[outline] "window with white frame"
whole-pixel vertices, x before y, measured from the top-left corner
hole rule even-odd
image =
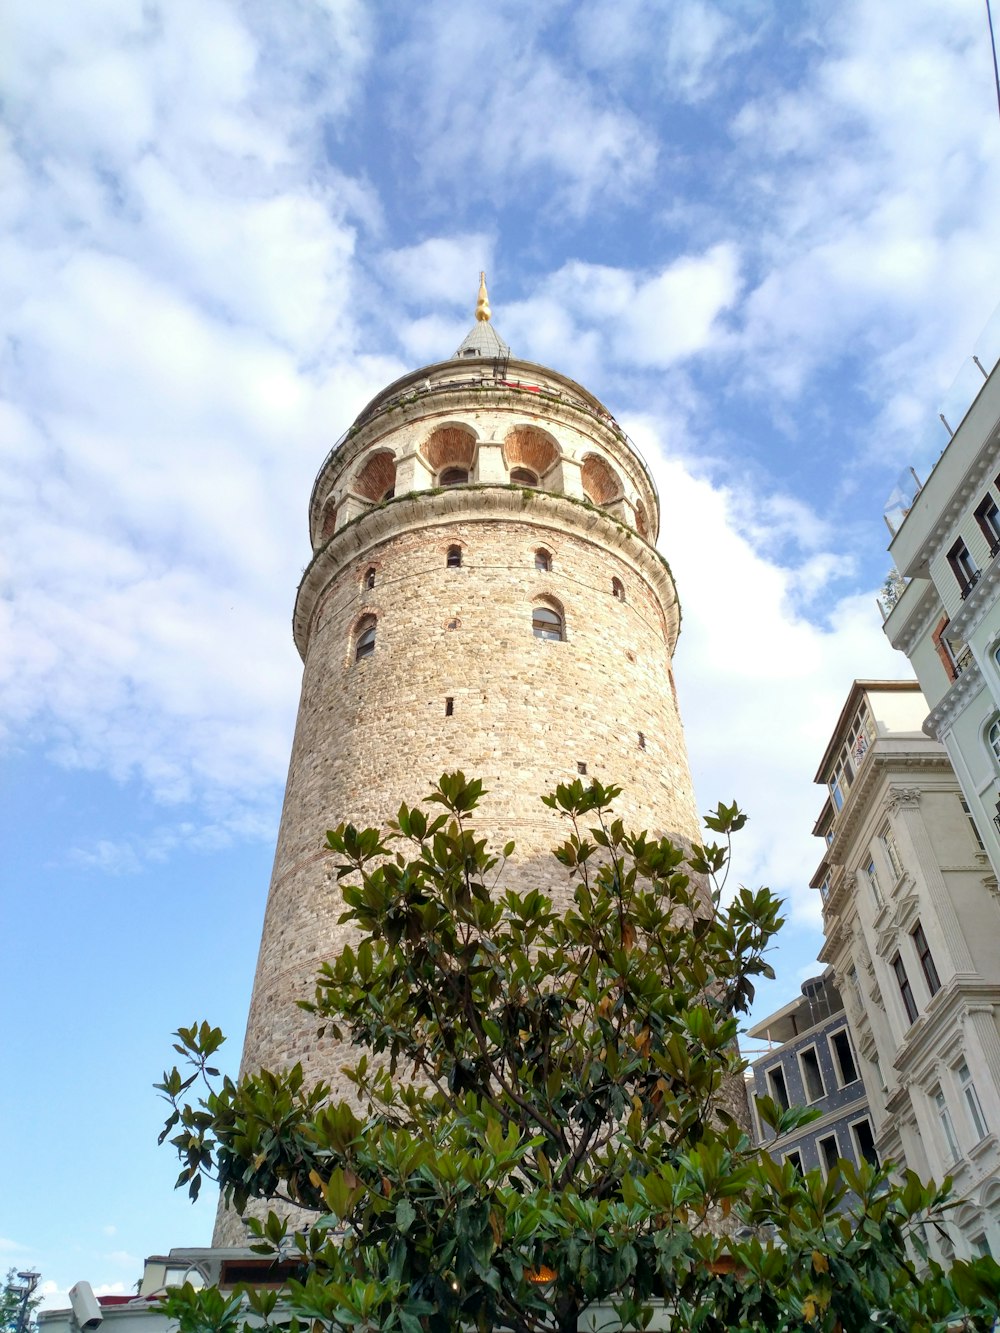
[[[942,1136],[948,1155],[948,1161],[953,1162],[959,1158],[960,1151],[952,1117],[942,1088],[938,1087],[931,1092],[931,1098],[935,1108]]]
[[[988,1130],[976,1089],[967,1064],[964,1062],[958,1066],[956,1072],[968,1115],[978,1142],[987,1136]]]
[[[878,1053],[877,1052],[872,1055],[871,1060],[872,1067],[874,1068],[877,1082],[880,1089],[883,1093],[888,1091],[884,1075],[882,1070]]]
[[[790,1101],[783,1069],[778,1065],[767,1071],[766,1078],[771,1097],[781,1110],[789,1110]]]
[[[842,1088],[859,1080],[857,1068],[847,1028],[843,1027],[829,1036],[830,1045],[833,1052],[835,1068]]]
[[[842,809],[848,791],[853,780],[854,773],[846,753],[846,747],[837,758],[827,784],[834,804],[838,811]]]
[[[916,1021],[919,1012],[902,958],[898,952],[892,960],[892,965],[896,978],[905,1011],[910,1024]]]
[[[874,1168],[878,1168],[880,1164],[871,1123],[867,1117],[851,1124],[851,1130],[859,1158],[865,1161]]]
[[[798,1056],[803,1086],[807,1101],[811,1103],[821,1099],[827,1094],[823,1079],[817,1051],[815,1046],[811,1046],[799,1051]]]
[[[980,573],[973,560],[964,540],[958,539],[947,553],[947,560],[959,585],[961,595],[963,600],[978,580]]]
[[[1000,513],[995,500],[991,493],[987,494],[974,511],[974,516],[978,525],[989,545],[991,558],[1000,550]]]
[[[918,920],[911,934],[925,980],[930,994],[935,995],[940,988],[941,984],[922,925]]]
[[[986,734],[987,744],[992,754],[997,765],[1000,766],[1000,718],[995,718],[991,724]]]
[[[973,836],[978,847],[981,852],[986,852],[985,845],[982,840],[979,830],[974,817],[968,804],[964,797],[959,797],[960,804],[968,820]]]
[[[860,767],[863,759],[870,745],[875,740],[875,730],[866,705],[862,703],[849,729],[845,748],[850,756],[856,770]]]
[[[890,827],[888,823],[881,829],[878,836],[892,871],[895,880],[899,879],[903,872],[902,862]]]
[[[820,1158],[824,1171],[826,1175],[839,1163],[840,1155],[836,1132],[817,1140]]]
[[[863,872],[867,880],[872,896],[877,907],[880,908],[884,905],[884,899],[881,890],[874,860],[870,855],[863,868]]]

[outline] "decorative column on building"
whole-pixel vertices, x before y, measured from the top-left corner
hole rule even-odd
[[[324,832],[343,821],[382,826],[403,801],[418,801],[442,772],[459,768],[486,781],[476,827],[496,844],[517,841],[505,882],[566,898],[566,875],[549,851],[564,835],[559,819],[540,799],[557,784],[580,776],[624,787],[617,809],[626,823],[685,841],[698,836],[698,820],[671,668],[681,617],[670,568],[654,547],[661,516],[656,488],[647,466],[608,410],[581,385],[553,370],[515,359],[492,323],[483,279],[473,327],[451,359],[416,370],[387,387],[366,406],[321,465],[308,507],[312,555],[296,596],[292,628],[304,665],[302,691],[243,1056],[243,1069],[303,1064],[307,1078],[331,1080],[336,1096],[349,1092],[338,1071],[352,1053],[315,1033],[315,1022],[295,1001],[310,994],[320,962],[337,955],[348,937]],[[245,1234],[236,1216],[220,1212],[216,1244],[238,1244]]]

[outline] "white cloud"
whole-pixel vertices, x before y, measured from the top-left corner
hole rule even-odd
[[[729,346],[763,386],[794,398],[824,369],[853,355],[874,401],[887,403],[881,425],[894,428],[900,411],[895,400],[915,382],[942,392],[968,349],[967,329],[986,322],[1000,289],[1000,256],[994,243],[1000,184],[995,165],[996,111],[988,43],[980,7],[965,2],[946,11],[927,1],[909,7],[904,24],[892,7],[855,3],[833,12],[815,48],[807,54],[800,88],[778,88],[744,104],[732,122],[741,149],[742,192],[748,201],[746,224],[758,230],[759,278],[746,300],[742,333]],[[891,438],[901,448],[898,429]]]
[[[443,306],[458,306],[464,308],[471,324],[478,288],[478,273],[484,269],[488,276],[493,272],[494,237],[484,232],[474,232],[462,235],[431,237],[417,244],[392,251],[383,260],[391,300],[398,297],[422,310]]]
[[[464,203],[485,198],[497,202],[523,185],[548,195],[547,211],[583,212],[598,195],[610,202],[618,191],[629,191],[649,181],[657,160],[656,136],[611,93],[605,81],[587,78],[577,65],[559,59],[539,40],[540,15],[518,8],[508,13],[497,7],[486,24],[475,10],[424,11],[419,24],[394,52],[387,75],[396,126],[415,123],[421,126],[415,156],[429,187],[442,191],[439,207],[460,196]]]
[[[716,88],[726,62],[749,45],[753,38],[740,31],[733,17],[714,5],[697,0],[673,0],[665,4],[651,4],[646,0],[620,0],[614,5],[594,0],[576,7],[572,25],[579,54],[589,69],[652,81],[661,96],[675,102],[703,102]]]
[[[812,534],[804,533],[806,550],[785,551],[780,563],[744,534],[739,514],[747,509],[747,497],[697,478],[680,463],[649,454],[660,493],[665,502],[660,544],[677,580],[683,616],[676,666],[680,702],[701,810],[735,797],[752,818],[736,845],[735,874],[749,884],[767,883],[788,898],[792,915],[805,924],[819,925],[819,903],[808,883],[821,856],[822,846],[810,833],[823,798],[811,779],[854,677],[895,678],[911,676],[906,660],[891,649],[881,632],[873,592],[827,597],[821,620],[807,619],[798,611],[802,585],[819,557],[808,549]],[[770,506],[780,511],[786,502],[777,495]],[[795,504],[799,523],[805,511]]]

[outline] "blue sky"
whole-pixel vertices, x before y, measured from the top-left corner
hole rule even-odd
[[[451,354],[470,324],[479,268],[488,270],[495,323],[516,354],[571,374],[604,400],[650,459],[666,507],[660,543],[677,576],[685,620],[675,669],[701,808],[735,795],[752,813],[736,872],[787,895],[791,922],[759,1013],[791,997],[819,947],[818,907],[806,885],[817,862],[815,766],[853,677],[908,674],[882,638],[873,596],[887,569],[882,504],[905,464],[925,469],[946,442],[938,407],[956,424],[974,381],[971,353],[992,364],[1000,339],[983,333],[1000,299],[1000,128],[982,0],[767,4],[750,0],[472,5],[234,0],[13,0],[0,132],[0,312],[5,328],[0,406],[0,735],[5,773],[1,1000],[6,1048],[0,1118],[9,1171],[0,1206],[0,1262],[42,1269],[50,1303],[82,1276],[104,1291],[130,1290],[145,1253],[209,1240],[213,1208],[172,1195],[173,1163],[154,1143],[160,1112],[152,1091],[176,1025],[207,1016],[241,1040],[297,698],[299,666],[289,635],[292,595],[308,554],[305,505],[318,464],[367,398],[400,373]]]

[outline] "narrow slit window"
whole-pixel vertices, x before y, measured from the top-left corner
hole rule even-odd
[[[901,956],[897,953],[892,961],[892,965],[896,978],[905,1011],[910,1025],[917,1020],[918,1010]]]
[[[978,1141],[986,1137],[988,1130],[976,1089],[967,1064],[963,1062],[958,1068],[957,1073],[967,1111]]]
[[[615,599],[621,602],[626,601],[624,585],[621,580],[616,577],[612,579],[612,594]]]
[[[587,763],[579,760],[576,765],[578,774],[583,776],[587,776]]]
[[[459,568],[462,564],[462,548],[458,545],[453,545],[448,548],[446,560],[446,564],[448,568]]]
[[[376,620],[374,616],[367,616],[362,619],[357,628],[355,640],[355,661],[360,661],[364,658],[371,656],[375,652],[376,638]]]
[[[960,1151],[952,1117],[944,1094],[940,1086],[931,1094],[940,1125],[941,1131],[949,1155],[949,1161],[956,1161],[960,1155]]]
[[[638,731],[638,745],[640,750],[646,750],[646,739],[645,735],[642,731]]]
[[[376,571],[374,567],[370,567],[367,571],[365,576],[364,585],[367,590],[373,590],[376,584]]]
[[[789,1109],[790,1103],[784,1072],[780,1065],[768,1070],[766,1076],[770,1094],[773,1100],[782,1111]]]
[[[535,571],[544,572],[550,572],[552,567],[552,559],[550,553],[542,547],[535,551],[534,562]]]
[[[816,1047],[809,1047],[799,1053],[799,1059],[804,1089],[807,1101],[811,1103],[819,1100],[825,1096],[826,1092]]]
[[[851,1127],[859,1157],[877,1170],[880,1164],[870,1121],[867,1118],[854,1123]]]
[[[821,1159],[824,1170],[827,1175],[838,1164],[840,1157],[838,1142],[834,1133],[819,1140],[818,1145]]]
[[[449,696],[445,700],[445,715],[451,717],[454,713],[454,698]]]
[[[857,1082],[858,1074],[849,1037],[845,1027],[830,1035],[830,1044],[833,1052],[835,1065],[841,1087]]]
[[[918,921],[911,934],[929,992],[932,996],[936,994],[941,985],[922,924]]]

